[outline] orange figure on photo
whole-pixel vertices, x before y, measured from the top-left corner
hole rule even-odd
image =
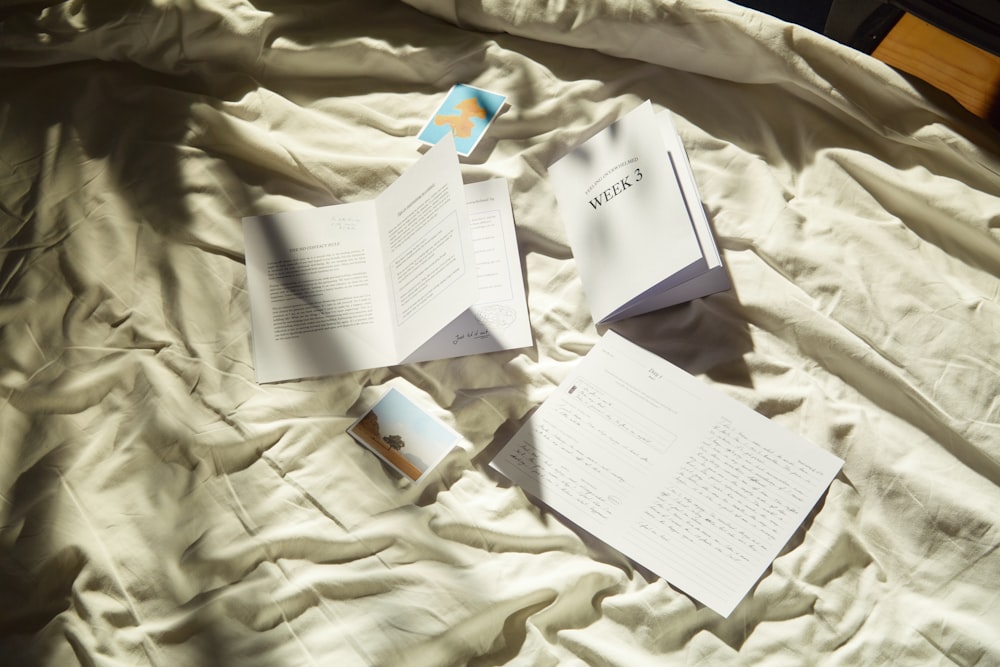
[[[457,138],[470,138],[473,128],[473,118],[485,119],[488,115],[475,97],[469,97],[456,104],[454,108],[459,111],[460,115],[437,115],[434,120],[436,125],[449,125]]]

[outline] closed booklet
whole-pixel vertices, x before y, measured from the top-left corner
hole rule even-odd
[[[656,114],[648,100],[549,166],[549,174],[594,322],[606,323],[678,304],[731,288],[731,284],[720,257],[693,176],[687,156],[668,110]]]

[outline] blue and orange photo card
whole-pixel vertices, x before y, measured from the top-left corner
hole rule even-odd
[[[461,156],[470,156],[494,119],[503,108],[507,96],[465,84],[455,84],[445,99],[426,123],[418,136],[419,141],[434,146],[448,131],[453,133],[457,152]]]

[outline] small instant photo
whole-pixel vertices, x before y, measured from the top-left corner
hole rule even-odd
[[[351,436],[404,476],[416,481],[436,466],[462,439],[459,434],[415,404],[401,392],[393,388],[388,391],[377,403],[347,430]]]
[[[457,154],[467,157],[472,153],[494,119],[504,107],[507,96],[465,84],[457,84],[452,87],[447,96],[427,122],[417,138],[425,144],[434,145],[449,132],[453,134]]]

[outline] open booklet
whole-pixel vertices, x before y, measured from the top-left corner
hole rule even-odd
[[[243,219],[256,380],[263,383],[528,346],[532,341],[506,180],[499,179],[463,186],[453,140],[448,134],[374,200]]]
[[[731,288],[731,283],[720,258],[685,151],[668,110],[656,114],[648,100],[549,166],[549,173],[594,322],[605,323],[681,303]]]
[[[727,617],[765,571],[825,491],[844,462],[610,330],[496,456],[490,465],[560,514],[720,614]]]

